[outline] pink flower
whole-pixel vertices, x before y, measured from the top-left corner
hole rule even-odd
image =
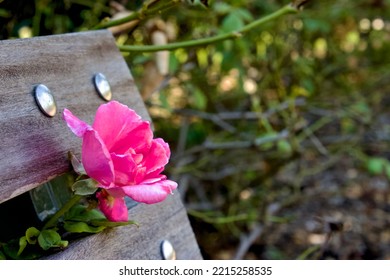
[[[157,203],[162,201],[177,188],[177,183],[167,179],[165,175],[161,174],[170,157],[170,150],[168,144],[159,138],[153,140],[153,134],[149,122],[141,120],[140,116],[126,106],[116,101],[112,101],[99,107],[96,113],[94,122],[92,126],[77,118],[66,108],[63,113],[63,117],[74,134],[82,139],[82,163],[87,175],[98,182],[98,187],[102,189],[97,195],[100,209],[110,221],[128,221],[128,213],[124,198],[128,196],[136,201],[149,204]]]

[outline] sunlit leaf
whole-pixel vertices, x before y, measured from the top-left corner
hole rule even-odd
[[[243,27],[244,26],[244,22],[242,18],[236,13],[229,13],[224,19],[222,23],[222,28],[221,26],[222,31],[226,32],[230,32],[235,31]]]
[[[58,244],[58,247],[63,248],[67,247],[69,245],[69,241],[65,240],[61,240]]]
[[[17,253],[18,256],[22,254],[22,253],[26,247],[28,243],[27,242],[27,238],[24,236],[20,238],[19,241],[19,249]]]
[[[229,13],[232,9],[231,5],[227,4],[229,3],[221,2],[216,2],[213,6],[213,10],[217,13],[221,14],[225,14]]]
[[[241,8],[240,9],[236,9],[235,12],[243,21],[248,22],[253,21],[254,19],[252,15],[248,10]]]
[[[383,172],[384,168],[384,159],[382,158],[372,157],[367,160],[367,170],[373,175],[379,175]]]
[[[97,233],[102,231],[107,227],[103,226],[92,226],[88,224],[85,222],[79,222],[65,221],[64,225],[64,229],[69,232],[74,233]]]
[[[37,239],[40,233],[40,231],[34,227],[27,228],[25,236],[28,243],[31,244],[36,244]]]
[[[279,140],[277,143],[277,147],[279,152],[284,155],[287,156],[291,154],[292,152],[292,148],[290,144],[287,140]]]
[[[58,247],[58,246],[61,242],[61,237],[58,232],[57,232],[53,230],[43,230],[38,237],[38,242],[40,246],[43,250],[47,250],[53,247]]]
[[[139,225],[138,223],[134,221],[120,222],[115,222],[109,221],[105,219],[106,220],[92,220],[90,223],[94,226],[114,227],[129,225]]]
[[[71,208],[65,217],[66,220],[79,221],[87,222],[91,220],[101,219],[105,219],[105,217],[103,213],[96,209],[88,209],[88,207],[84,205],[75,205],[75,206]]]

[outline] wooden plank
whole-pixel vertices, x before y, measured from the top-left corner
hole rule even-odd
[[[67,158],[67,152],[71,150],[79,155],[81,144],[80,140],[71,133],[62,119],[61,115],[64,108],[68,108],[80,118],[92,123],[94,114],[98,106],[106,102],[97,95],[92,80],[94,73],[101,72],[106,76],[111,85],[114,99],[126,104],[135,110],[145,119],[150,119],[126,63],[117,48],[114,39],[109,31],[95,31],[60,35],[46,36],[27,39],[0,41],[0,129],[1,133],[0,144],[0,203],[27,191],[69,169],[69,164]],[[47,117],[42,114],[35,103],[33,95],[34,86],[40,83],[45,84],[52,92],[56,100],[58,109],[57,115],[52,118]]]
[[[160,245],[163,240],[169,240],[173,245],[178,260],[203,259],[196,243],[194,234],[189,224],[186,211],[181,202],[179,194],[175,193],[163,202],[158,204],[150,205],[139,204],[135,207],[129,210],[129,216],[131,220],[137,221],[140,225],[138,228],[133,225],[107,230],[98,234],[92,235],[70,243],[69,247],[60,253],[49,256],[47,259],[88,260],[114,260],[127,259],[140,260],[163,259],[160,250]]]
[[[125,61],[115,45],[115,41],[109,31],[87,32],[4,41],[0,41],[0,129],[1,133],[0,148],[0,203],[27,191],[71,169],[66,154],[71,151],[80,156],[81,140],[74,136],[67,127],[61,116],[63,109],[67,108],[80,118],[91,124],[97,107],[104,102],[96,93],[92,80],[94,73],[101,72],[109,79],[113,93],[113,99],[125,104],[132,108],[145,119],[150,120],[149,116]],[[110,230],[75,241],[64,251],[48,257],[50,259],[161,259],[160,242],[164,239],[171,241],[176,249],[178,259],[202,259],[201,255],[180,197],[177,192],[162,203],[151,205],[138,204],[129,210],[130,218],[141,223],[140,227],[128,226]],[[41,83],[45,84],[52,92],[57,102],[58,114],[52,118],[46,117],[39,110],[34,100],[33,93],[34,86]]]

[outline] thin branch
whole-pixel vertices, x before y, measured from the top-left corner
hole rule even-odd
[[[311,1],[309,0],[296,0],[294,1],[293,1],[292,5],[298,8],[298,9],[302,9],[306,3],[307,5],[307,3]]]
[[[104,21],[101,23],[92,28],[92,30],[102,29],[111,27],[123,24],[129,22],[137,20],[137,21],[142,20],[163,12],[164,11],[176,6],[180,3],[180,0],[172,0],[167,3],[165,3],[161,5],[156,5],[156,7],[150,8],[149,9],[149,5],[145,5],[138,11],[134,12],[129,15],[125,17],[114,20],[110,20]]]
[[[240,243],[236,252],[233,259],[238,260],[243,259],[245,255],[248,251],[252,245],[262,234],[269,223],[269,218],[265,218],[263,223],[261,223],[257,222],[252,229],[249,234],[245,235],[245,234],[241,235],[240,239]],[[268,206],[266,212],[266,217],[270,217],[274,215],[282,208],[280,204],[279,203],[275,203]]]
[[[252,141],[237,141],[227,142],[217,143],[209,141],[206,141],[203,145],[204,148],[213,150],[216,149],[243,149],[247,148],[256,147],[269,143],[275,142],[279,140],[286,139],[290,133],[286,130],[284,130],[279,133],[275,135],[258,137]]]
[[[222,34],[206,38],[199,39],[173,43],[164,45],[136,46],[138,45],[118,45],[119,50],[123,52],[154,52],[164,50],[173,50],[181,48],[187,48],[207,45],[231,39],[239,38],[245,33],[262,25],[269,22],[273,21],[282,16],[288,14],[295,13],[299,10],[292,5],[286,5],[278,10],[264,17],[254,21],[235,31]]]
[[[290,108],[292,105],[296,107],[300,106],[304,106],[306,103],[304,99],[299,98],[294,101],[286,101],[281,103],[277,106],[266,111],[267,112],[261,113],[248,111],[242,112],[227,112],[211,113],[190,109],[177,109],[172,112],[185,116],[198,117],[202,119],[210,120],[219,125],[222,125],[216,122],[226,121],[241,120],[252,120],[267,119],[274,114],[284,110]]]
[[[241,237],[240,244],[233,258],[235,260],[239,260],[243,259],[245,255],[256,240],[263,233],[264,227],[262,224],[257,224],[251,231],[249,234]]]
[[[228,123],[221,119],[218,114],[215,114],[196,110],[190,109],[178,109],[173,111],[176,113],[185,116],[194,117],[198,117],[198,118],[212,121],[215,124],[219,126],[223,129],[229,132],[234,133],[236,132],[236,128]]]

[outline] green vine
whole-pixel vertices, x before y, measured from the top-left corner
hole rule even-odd
[[[277,19],[287,14],[297,13],[298,9],[293,5],[290,4],[285,6],[274,12],[262,18],[256,20],[235,31],[214,36],[206,38],[199,39],[162,45],[139,46],[135,45],[118,45],[119,50],[123,52],[155,52],[165,50],[173,50],[181,48],[187,48],[207,45],[215,43],[226,40],[238,38],[242,36],[245,33],[260,26]]]

